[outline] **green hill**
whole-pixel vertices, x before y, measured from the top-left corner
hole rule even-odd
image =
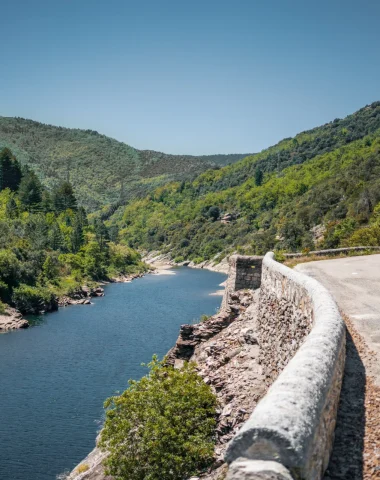
[[[144,196],[150,189],[174,180],[187,180],[210,168],[217,168],[245,157],[247,154],[218,155],[202,156],[172,155],[146,150],[138,150],[128,145],[91,130],[70,129],[48,125],[26,119],[9,117],[0,117],[0,148],[9,147],[20,162],[33,168],[46,187],[51,188],[60,181],[68,179],[72,182],[79,204],[91,211],[98,209],[108,204],[124,204],[128,199]]]
[[[380,102],[376,102],[343,119],[337,119],[327,124],[284,140],[260,153],[218,170],[210,170],[198,176],[194,181],[174,182],[159,188],[145,198],[130,202],[125,208],[119,208],[108,222],[115,232],[119,231],[119,238],[131,246],[153,250],[170,251],[176,259],[189,259],[198,262],[235,250],[247,253],[262,253],[271,249],[294,251],[317,247],[336,247],[340,245],[380,245]],[[226,212],[232,215],[223,219]]]

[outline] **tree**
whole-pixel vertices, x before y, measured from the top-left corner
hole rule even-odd
[[[80,249],[82,246],[84,242],[84,237],[82,220],[81,216],[78,214],[74,217],[73,228],[71,236],[71,248],[73,253],[77,253]]]
[[[219,218],[220,214],[220,210],[218,206],[213,206],[211,207],[210,207],[207,213],[207,216],[213,220],[214,221],[215,221]]]
[[[47,255],[47,256],[43,265],[43,270],[42,268],[43,275],[46,279],[52,281],[52,280],[56,280],[59,275],[59,262],[57,257],[53,255]]]
[[[7,188],[13,191],[17,190],[21,181],[22,174],[21,173],[21,168],[19,163],[12,153],[8,148],[4,148],[0,153],[0,190]]]
[[[96,238],[97,242],[98,242],[101,249],[103,250],[109,240],[109,235],[108,230],[106,226],[103,221],[98,218],[96,218],[94,222],[94,231]]]
[[[22,206],[27,210],[34,212],[35,211],[39,211],[41,208],[42,194],[43,188],[40,181],[33,171],[28,168],[25,168],[18,192],[18,196]]]
[[[256,186],[261,186],[263,181],[263,171],[261,169],[257,168],[256,167],[255,174],[255,182]]]
[[[67,180],[56,187],[53,191],[53,201],[56,212],[60,213],[68,209],[77,210],[77,203],[72,186]]]
[[[13,219],[17,217],[19,213],[17,204],[13,196],[12,195],[6,205],[6,215],[9,219]]]
[[[44,214],[38,213],[29,216],[26,225],[26,232],[30,241],[32,248],[38,251],[42,251],[48,246],[49,240],[48,234],[49,230],[49,226],[47,222]]]
[[[130,386],[121,396],[108,399],[105,404],[107,410],[105,424],[101,434],[100,447],[107,450],[109,454],[105,462],[107,472],[117,480],[182,480],[195,475],[211,463],[213,455],[217,400],[211,389],[197,373],[194,364],[186,364],[181,370],[165,366],[153,356],[149,374],[138,381],[129,381]]]
[[[56,220],[51,226],[49,230],[48,237],[49,247],[53,250],[59,251],[64,249],[65,243],[65,241],[58,223]]]

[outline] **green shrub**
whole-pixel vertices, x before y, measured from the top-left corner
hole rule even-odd
[[[28,313],[37,314],[43,311],[49,310],[53,310],[57,308],[57,302],[55,297],[47,288],[30,286],[29,285],[21,284],[20,286],[14,289],[12,299],[17,309],[24,313]]]
[[[284,262],[286,258],[283,250],[277,250],[274,252],[275,256],[275,260],[282,263],[283,262]]]
[[[6,305],[2,302],[0,300],[0,315],[6,315]]]
[[[196,265],[204,261],[204,258],[200,257],[197,257],[193,259],[194,264],[196,264]]]
[[[347,242],[349,246],[380,246],[380,225],[374,224],[368,227],[361,228],[355,231],[348,240]]]
[[[153,356],[149,374],[138,381],[130,381],[130,386],[121,396],[108,399],[105,404],[107,410],[105,424],[101,434],[100,447],[111,453],[105,461],[106,471],[117,480],[182,480],[190,477],[208,466],[212,460],[214,447],[214,432],[216,425],[216,398],[209,387],[196,372],[194,364],[187,364],[180,370],[165,366]]]

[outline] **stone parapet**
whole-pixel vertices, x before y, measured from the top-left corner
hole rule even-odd
[[[226,461],[231,464],[228,480],[257,478],[278,480],[288,478],[300,480],[320,480],[327,466],[333,443],[336,418],[345,361],[345,326],[336,304],[327,290],[318,282],[275,261],[273,253],[268,253],[263,259],[260,299],[260,317],[258,328],[259,345],[263,352],[262,361],[269,379],[276,379],[245,424],[231,442],[226,453]]]
[[[251,256],[233,255],[229,257],[229,272],[223,299],[222,302],[222,309],[228,305],[231,293],[239,290],[248,289],[253,290],[260,288],[261,282],[263,256]]]

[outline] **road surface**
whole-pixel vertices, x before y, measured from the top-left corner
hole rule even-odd
[[[351,257],[311,262],[295,266],[297,270],[315,278],[323,284],[332,294],[341,310],[350,317],[355,328],[365,341],[370,350],[374,351],[377,358],[376,362],[371,362],[368,373],[374,376],[375,383],[380,386],[380,254],[374,255]]]

